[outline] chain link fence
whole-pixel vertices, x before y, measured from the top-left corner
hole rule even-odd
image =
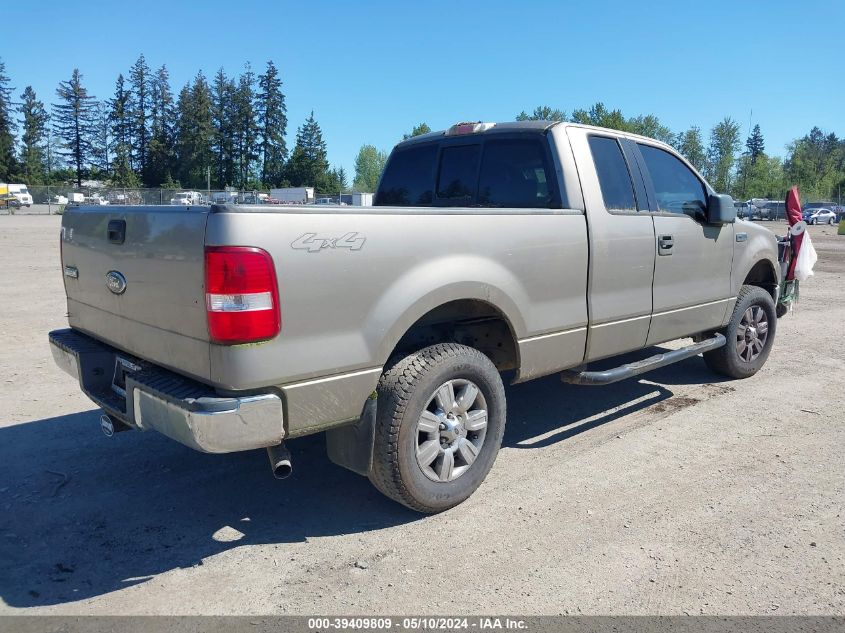
[[[31,205],[18,204],[14,201],[6,206],[0,206],[0,214],[49,214],[62,213],[66,205],[71,204],[101,206],[114,205],[193,205],[226,204],[292,204],[317,205],[372,206],[373,193],[356,192],[314,192],[312,188],[297,198],[298,193],[307,188],[298,188],[267,190],[198,190],[151,188],[105,187],[79,187],[68,185],[36,185],[27,187],[31,199]]]

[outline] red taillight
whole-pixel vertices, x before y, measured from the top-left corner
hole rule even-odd
[[[206,302],[209,333],[212,341],[225,344],[246,343],[274,338],[280,331],[281,323],[278,295],[278,288],[273,260],[267,252],[259,248],[225,246],[221,247],[205,247],[205,262]]]

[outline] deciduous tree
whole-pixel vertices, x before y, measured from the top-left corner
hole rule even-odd
[[[554,121],[565,121],[567,120],[565,111],[552,108],[549,106],[537,106],[530,115],[524,109],[516,118],[517,121],[537,120]]]
[[[427,123],[423,122],[415,126],[409,134],[403,134],[403,141],[413,137],[423,135],[431,132],[431,128],[429,127]]]
[[[676,148],[699,172],[704,172],[706,165],[706,156],[701,134],[700,128],[696,126],[692,126],[684,132],[679,133],[674,144]]]
[[[734,166],[736,155],[740,148],[740,125],[730,117],[726,117],[712,129],[707,154],[707,171],[708,179],[717,192],[730,192],[733,182]]]
[[[387,157],[386,153],[379,150],[373,145],[363,145],[359,150],[355,162],[355,176],[353,187],[355,190],[363,192],[374,192],[386,163]]]

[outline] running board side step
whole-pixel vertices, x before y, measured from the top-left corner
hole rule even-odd
[[[722,347],[727,343],[724,335],[717,333],[713,337],[677,350],[674,350],[611,369],[599,371],[588,371],[568,370],[561,373],[561,380],[567,383],[581,385],[604,385],[613,383],[633,377],[686,359],[695,355]]]

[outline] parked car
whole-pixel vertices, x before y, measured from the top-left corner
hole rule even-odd
[[[516,123],[465,123],[403,141],[391,152],[371,207],[317,209],[302,207],[191,207],[178,217],[160,207],[71,208],[62,216],[61,254],[69,327],[49,333],[53,356],[102,410],[101,426],[107,435],[128,429],[156,430],[198,451],[221,453],[266,447],[274,475],[284,477],[292,470],[285,440],[325,431],[330,460],[369,478],[383,494],[420,512],[440,512],[461,502],[477,489],[493,465],[506,427],[506,396],[502,374],[518,383],[557,373],[566,383],[605,385],[701,354],[712,371],[737,379],[753,375],[763,366],[774,344],[781,277],[776,236],[763,226],[736,222],[734,200],[718,193],[669,145],[634,134],[574,124],[528,121]],[[694,341],[637,362],[618,360],[615,368],[595,371],[587,364],[689,336]]]
[[[237,204],[259,204],[261,201],[258,195],[251,193],[242,193],[237,198]]]
[[[221,191],[219,192],[213,192],[211,195],[211,204],[233,204],[237,202],[237,192]]]
[[[735,201],[733,206],[736,208],[737,218],[742,219],[751,219],[752,209],[751,205],[747,202]]]
[[[803,220],[809,224],[834,224],[837,220],[837,214],[832,210],[828,208],[811,208],[803,212]]]

